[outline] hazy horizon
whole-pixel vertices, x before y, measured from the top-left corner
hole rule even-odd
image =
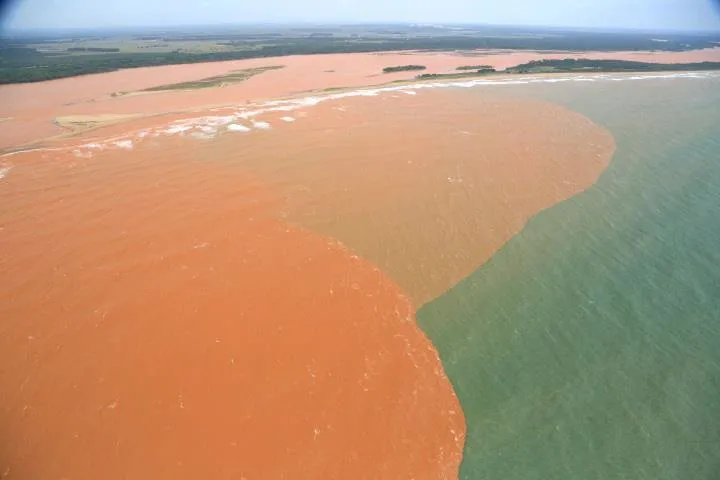
[[[268,0],[257,3],[244,2],[240,5],[231,0],[202,0],[189,4],[165,0],[125,0],[121,3],[104,3],[100,5],[91,0],[18,0],[3,10],[2,25],[4,30],[32,30],[153,28],[263,24],[324,24],[399,23],[444,24],[470,24],[620,30],[632,29],[651,31],[720,31],[720,0],[637,0],[630,5],[624,0],[609,0],[601,4],[585,0],[507,0],[499,4],[485,0],[466,0],[422,1],[400,0],[390,3],[383,0],[307,0],[301,3],[284,0]]]

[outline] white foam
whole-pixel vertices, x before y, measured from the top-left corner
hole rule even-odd
[[[233,114],[204,116],[180,120],[137,132],[129,132],[123,136],[106,139],[103,143],[89,143],[74,147],[42,148],[28,151],[70,151],[79,150],[81,155],[86,156],[89,150],[101,150],[109,146],[130,150],[135,146],[130,138],[139,139],[147,137],[153,138],[168,135],[183,135],[187,132],[192,132],[189,136],[200,139],[207,139],[216,136],[219,127],[224,126],[231,132],[251,132],[251,127],[235,122],[239,119],[249,121],[253,129],[266,130],[272,128],[268,122],[255,120],[258,116],[268,112],[298,112],[293,116],[280,117],[282,121],[294,121],[296,117],[306,117],[308,112],[298,110],[325,102],[357,97],[374,97],[384,93],[395,92],[410,95],[416,95],[418,90],[444,88],[463,88],[488,87],[545,83],[549,84],[573,82],[587,82],[610,81],[615,82],[688,78],[686,79],[719,78],[720,72],[675,72],[662,74],[651,73],[634,75],[601,73],[542,76],[516,76],[499,79],[481,79],[458,81],[440,81],[381,87],[367,88],[324,95],[238,105],[231,107],[223,107],[222,110],[233,109]],[[346,107],[341,104],[331,108],[340,111],[346,111]],[[5,153],[0,158],[19,154],[27,151]]]
[[[171,135],[177,134],[181,134],[194,128],[190,125],[173,125],[165,130],[164,133]]]
[[[311,96],[312,97],[306,97],[299,99],[295,102],[298,106],[314,106],[324,101],[324,98]]]
[[[231,124],[227,126],[227,130],[233,132],[249,132],[252,130],[251,129],[243,125],[239,124]]]
[[[242,112],[242,111],[237,113],[237,117],[241,119],[247,120],[255,116],[260,114],[261,113],[257,111],[251,112]]]
[[[89,159],[93,157],[93,152],[91,151],[86,151],[84,152],[78,149],[76,149],[72,152],[75,157],[80,158],[84,158]]]
[[[213,126],[221,126],[230,124],[236,120],[236,116],[232,115],[226,116],[209,116],[203,117],[196,123]]]
[[[8,173],[9,173],[12,168],[11,166],[7,167],[4,167],[0,168],[0,180],[6,178]]]
[[[281,116],[281,121],[282,120],[289,123],[295,122],[296,120],[294,117],[286,116],[282,117]]]
[[[132,150],[134,146],[132,140],[119,140],[112,143],[119,148],[127,150]]]
[[[204,140],[210,140],[214,138],[215,138],[215,136],[214,132],[212,133],[206,133],[198,131],[190,133],[190,136],[197,139]]]

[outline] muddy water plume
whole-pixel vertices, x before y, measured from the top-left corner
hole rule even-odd
[[[288,223],[281,218],[286,200],[247,169],[241,155],[215,156],[218,146],[185,138],[156,139],[132,150],[99,151],[91,158],[79,158],[71,152],[40,151],[13,157],[13,171],[0,184],[0,261],[3,279],[0,289],[0,470],[2,478],[428,478],[456,478],[464,439],[463,414],[431,344],[415,326],[413,305],[390,277],[334,240]]]
[[[349,98],[323,103],[306,111],[291,125],[283,124],[280,111],[259,116],[275,128],[241,137],[227,136],[212,144],[213,158],[231,158],[259,176],[286,198],[281,214],[286,221],[339,240],[387,272],[419,306],[435,298],[486,262],[499,248],[520,231],[531,216],[591,186],[609,163],[615,146],[611,133],[579,114],[550,103],[507,96],[507,91],[482,92],[444,89],[406,95],[403,91],[386,93],[375,98]]]
[[[413,309],[442,293],[480,266],[522,227],[531,215],[591,186],[609,162],[614,146],[611,135],[584,117],[554,104],[515,98],[500,87],[491,93],[472,90],[388,91],[377,96],[346,98],[220,121],[207,137],[197,137],[214,117],[187,130],[184,118],[162,117],[171,124],[153,128],[154,118],[113,126],[56,145],[57,150],[36,151],[2,159],[13,168],[0,183],[0,258],[3,270],[0,334],[0,432],[0,470],[10,478],[418,478],[456,478],[464,440],[464,416],[431,344],[415,326]]]

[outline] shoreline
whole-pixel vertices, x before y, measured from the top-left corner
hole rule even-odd
[[[236,102],[226,102],[182,109],[133,114],[106,113],[94,115],[73,115],[53,118],[53,123],[64,129],[62,133],[40,138],[27,143],[0,150],[0,158],[40,150],[61,150],[79,148],[83,146],[52,145],[56,142],[72,140],[111,127],[159,119],[141,128],[129,128],[116,135],[108,137],[104,141],[110,142],[131,137],[140,130],[150,130],[184,121],[190,121],[195,117],[172,120],[172,117],[184,117],[206,114],[220,110],[248,107],[255,107],[263,113],[275,111],[294,111],[306,106],[292,103],[312,99],[309,106],[322,102],[357,96],[376,96],[383,93],[401,92],[414,94],[423,89],[542,83],[556,83],[572,81],[597,81],[619,79],[639,80],[652,79],[697,78],[696,76],[720,76],[717,70],[668,71],[647,72],[563,72],[524,74],[499,72],[491,75],[470,75],[465,78],[440,78],[396,80],[375,84],[369,84],[357,87],[351,86],[300,91],[276,98],[263,98],[240,105]],[[246,120],[259,115],[250,110],[250,114],[243,112],[238,116]],[[214,115],[204,115],[210,119]],[[170,92],[158,92],[166,95]]]
[[[16,149],[61,136],[66,133],[52,121],[60,117],[109,115],[136,115],[143,118],[152,115],[192,112],[224,106],[284,99],[312,92],[344,91],[362,88],[378,88],[393,84],[440,81],[444,79],[416,80],[414,72],[380,73],[386,66],[415,63],[427,66],[427,73],[443,74],[455,72],[457,67],[466,64],[471,58],[474,63],[489,64],[498,71],[533,60],[573,57],[593,59],[624,59],[655,63],[685,63],[703,61],[720,61],[720,48],[672,53],[634,52],[583,52],[549,53],[542,52],[478,50],[468,57],[468,52],[387,52],[367,54],[328,54],[288,56],[234,61],[138,68],[41,82],[0,86],[0,118],[11,118],[3,123],[0,132],[0,150]],[[218,88],[170,91],[149,95],[112,95],[118,92],[132,92],[169,84],[197,81],[242,69],[265,67],[281,63],[286,68],[265,72],[234,85]],[[500,81],[503,77],[498,74],[491,77]]]
[[[256,56],[244,58],[199,61],[186,63],[170,63],[129,67],[120,67],[113,70],[92,72],[33,81],[0,83],[0,87],[40,84],[59,81],[64,81],[97,75],[111,75],[121,72],[202,65],[223,64],[242,62],[253,62],[271,59],[354,55],[389,56],[407,57],[414,56],[445,56],[450,55],[468,59],[487,56],[522,55],[542,55],[548,58],[558,58],[579,55],[589,58],[602,59],[630,59],[634,56],[682,56],[705,52],[715,52],[720,51],[720,43],[715,42],[714,46],[706,46],[702,48],[691,48],[686,44],[687,49],[669,50],[658,49],[634,50],[630,49],[622,50],[543,49],[531,48],[446,48],[442,49],[426,48],[375,50],[343,52],[327,52],[323,51],[285,54],[269,56]],[[666,63],[667,60],[644,59],[653,63]],[[612,53],[612,58],[606,55]],[[669,63],[683,63],[670,61]]]

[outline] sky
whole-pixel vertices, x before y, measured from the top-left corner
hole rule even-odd
[[[320,23],[347,22],[474,23],[510,25],[557,26],[603,28],[630,28],[652,30],[712,30],[720,32],[720,0],[252,0],[14,0],[14,4],[4,10],[2,25],[11,29],[197,25],[265,22],[269,23],[306,22]]]

